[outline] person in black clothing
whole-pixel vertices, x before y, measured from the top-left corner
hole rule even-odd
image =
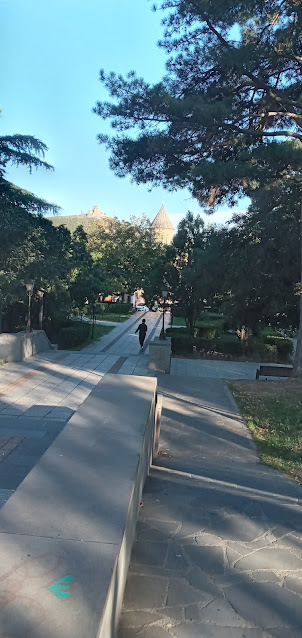
[[[143,346],[146,335],[147,329],[147,327],[145,319],[142,319],[142,322],[138,327],[135,332],[135,333],[139,332],[139,340],[141,348],[142,351],[143,347]]]

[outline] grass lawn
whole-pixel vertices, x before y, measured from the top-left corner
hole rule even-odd
[[[75,347],[71,347],[73,351],[79,351],[90,344],[98,340],[103,336],[111,332],[111,331],[114,327],[115,326],[110,326],[95,324],[94,329],[94,336],[93,340],[89,337],[81,344]]]
[[[285,381],[237,381],[228,384],[249,427],[256,441],[258,453],[262,462],[284,472],[298,482],[302,484],[302,380],[290,379]]]
[[[205,317],[202,319],[196,320],[195,326],[196,328],[200,327],[204,327],[205,323],[208,324],[213,324],[213,326],[217,326],[217,319],[213,319]],[[186,322],[184,317],[174,317],[173,320],[173,326],[184,327],[186,327]]]
[[[130,318],[133,314],[119,314],[107,312],[103,312],[105,313],[96,313],[95,316],[96,319],[102,321],[123,322]]]
[[[186,327],[186,323],[185,318],[181,317],[174,317],[173,320],[173,326],[184,327]],[[206,319],[202,320],[197,320],[195,324],[195,326],[196,328],[205,326],[204,325],[206,321],[207,324],[209,322]]]
[[[186,323],[184,318],[182,317],[174,317],[173,320],[173,326],[184,327],[186,327]]]

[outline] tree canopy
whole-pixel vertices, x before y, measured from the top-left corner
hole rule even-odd
[[[106,74],[101,70],[101,79],[114,101],[98,103],[95,110],[102,118],[110,118],[116,134],[111,137],[100,135],[99,139],[111,149],[111,166],[119,176],[131,174],[136,182],[162,183],[169,188],[188,187],[196,198],[210,206],[225,200],[233,203],[235,197],[246,192],[246,188],[259,178],[262,152],[254,153],[258,146],[269,146],[273,140],[289,137],[302,141],[302,107],[301,82],[302,56],[301,32],[302,12],[301,3],[291,0],[252,0],[236,3],[224,0],[218,3],[206,0],[165,0],[161,5],[168,12],[164,20],[165,35],[161,45],[170,55],[167,64],[167,74],[159,84],[151,86],[132,72],[125,78],[113,73]],[[276,144],[271,149],[273,154],[276,149]]]
[[[302,4],[296,0],[250,0],[235,3],[230,0],[162,0],[154,10],[163,10],[164,37],[160,45],[167,53],[167,73],[161,81],[151,86],[132,71],[126,77],[101,71],[100,78],[112,100],[96,103],[95,112],[103,118],[111,120],[113,135],[99,135],[99,141],[105,144],[110,151],[110,165],[118,176],[130,175],[138,183],[161,184],[170,189],[187,187],[196,199],[211,212],[219,204],[225,202],[232,205],[243,195],[251,195],[259,189],[270,187],[283,181],[287,186],[287,190],[301,198],[302,112],[301,73],[302,69]],[[302,373],[302,295],[300,294],[300,327],[295,367],[297,372]],[[302,275],[301,270],[296,285],[301,288]],[[275,210],[278,218],[280,209]]]
[[[15,185],[4,178],[8,164],[12,164],[17,166],[21,165],[26,166],[31,173],[34,168],[44,168],[47,170],[54,170],[53,166],[48,163],[44,160],[45,154],[48,149],[44,143],[33,136],[16,134],[14,135],[0,136],[0,212],[6,210],[8,206],[17,206],[23,208],[29,212],[35,213],[44,212],[51,210],[56,213],[59,207]]]

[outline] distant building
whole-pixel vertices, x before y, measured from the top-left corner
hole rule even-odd
[[[174,228],[172,223],[167,213],[163,204],[162,205],[159,211],[151,225],[152,230],[157,242],[167,245],[171,244],[173,239],[174,233]]]
[[[101,211],[99,207],[96,205],[86,213],[82,212],[78,215],[61,215],[49,217],[47,218],[52,222],[54,226],[64,225],[73,233],[79,225],[83,226],[84,230],[86,230],[95,223],[100,224],[106,222],[110,222],[111,218]],[[152,230],[155,238],[158,242],[166,245],[171,244],[174,236],[174,227],[165,209],[164,205],[162,205],[151,225]]]
[[[71,231],[69,232],[74,232],[78,226],[82,225],[85,231],[93,222],[102,223],[111,218],[101,211],[96,204],[91,211],[90,209],[87,213],[81,212],[80,215],[61,215],[49,217],[47,218],[52,222],[54,226],[64,225]]]

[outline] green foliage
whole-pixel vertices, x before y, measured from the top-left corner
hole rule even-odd
[[[241,357],[245,355],[245,344],[234,335],[229,335],[225,334],[218,338],[215,342],[216,347],[217,351],[225,355],[229,355],[237,357]]]
[[[172,336],[172,335],[177,337],[179,335],[188,335],[188,329],[185,327],[179,327],[175,328],[167,328],[165,331],[167,335],[168,336]]]
[[[117,135],[113,137],[100,135],[99,140],[111,150],[110,167],[120,176],[130,174],[137,183],[162,184],[169,188],[188,187],[198,200],[211,206],[226,200],[231,203],[260,178],[259,156],[264,156],[273,139],[288,137],[302,140],[301,55],[300,51],[301,17],[300,3],[284,0],[268,3],[264,0],[253,0],[248,3],[237,3],[182,0],[163,0],[162,5],[168,12],[164,21],[166,28],[161,46],[170,54],[167,64],[167,74],[160,83],[151,86],[131,72],[124,78],[114,73],[101,72],[100,78],[112,98],[111,102],[98,103],[94,111],[104,119],[109,118]],[[288,166],[288,158],[280,164]]]
[[[250,208],[245,214],[235,217],[233,226],[229,229],[221,229],[223,254],[219,256],[221,260],[221,274],[223,302],[222,306],[225,314],[229,316],[234,324],[240,327],[244,325],[259,331],[262,325],[270,324],[274,327],[284,328],[290,326],[297,327],[299,319],[299,298],[295,293],[296,285],[300,277],[300,198],[298,186],[293,187],[289,179],[285,177],[275,182],[269,181],[266,186],[254,191]]]
[[[220,325],[216,323],[217,324],[202,322],[198,322],[198,327],[195,328],[195,336],[196,336],[202,339],[213,339],[221,332],[220,327]]]
[[[279,357],[284,359],[288,358],[292,355],[293,351],[293,343],[291,340],[278,335],[265,335],[263,339],[264,343],[275,347]]]
[[[98,291],[104,294],[119,294],[124,293],[131,294],[136,290],[142,288],[146,290],[150,288],[150,279],[152,282],[152,272],[156,270],[159,258],[165,250],[156,244],[149,222],[146,218],[139,219],[133,218],[129,221],[120,221],[115,218],[110,220],[110,225],[102,227],[98,226],[94,228],[89,226],[87,230],[88,240],[88,249],[92,256],[94,262],[106,275]]]
[[[193,348],[194,342],[192,338],[187,334],[175,335],[173,334],[171,341],[171,345],[172,353],[175,354],[189,354],[193,352]]]
[[[133,312],[133,307],[131,303],[120,303],[116,302],[118,303],[104,304],[97,304],[98,308],[100,305],[105,306],[106,310],[105,311],[115,314],[119,315],[120,314],[127,314],[131,315]]]
[[[72,325],[65,327],[61,329],[58,335],[58,343],[60,348],[69,349],[78,346],[82,343],[88,338],[91,331],[91,325],[87,323],[77,322],[72,322],[71,321]]]
[[[171,337],[172,351],[175,354],[190,354],[194,351],[204,356],[210,355],[211,356],[226,357],[256,361],[283,363],[288,362],[289,356],[292,351],[292,342],[286,339],[277,337],[276,342],[278,343],[265,342],[261,339],[255,337],[251,337],[245,341],[241,341],[236,335],[228,334],[224,334],[220,336],[214,335],[214,331],[212,330],[202,336],[199,332],[199,328],[195,330],[195,336],[191,339],[186,328],[168,328],[166,331],[167,335]],[[268,341],[270,336],[267,336]]]
[[[211,287],[209,280],[209,263],[212,259],[209,237],[212,237],[214,233],[213,229],[206,229],[203,221],[200,216],[195,217],[189,211],[179,225],[171,247],[167,251],[167,262],[165,278],[169,288],[172,292],[173,298],[179,303],[173,307],[173,316],[184,316],[191,336],[193,337],[195,324],[204,307],[204,297]]]
[[[260,347],[259,348],[259,354],[261,351],[262,359],[263,360],[267,362],[273,362],[278,361],[278,353],[277,346],[274,344],[265,343]]]
[[[253,196],[253,207],[235,228],[213,236],[207,250],[197,259],[193,268],[183,264],[183,282],[175,297],[184,300],[187,310],[186,318],[192,335],[198,305],[204,297],[214,308],[217,302],[236,323],[257,329],[258,323],[297,327],[299,319],[297,297],[301,288],[299,263],[301,255],[299,218],[300,214],[302,149],[301,35],[302,23],[301,2],[289,0],[239,2],[199,0],[163,0],[158,4],[165,9],[165,32],[160,46],[168,53],[167,72],[162,81],[152,86],[131,72],[125,79],[118,74],[101,72],[100,79],[111,97],[108,102],[98,103],[95,110],[100,117],[111,120],[113,135],[100,135],[99,140],[111,151],[110,165],[118,176],[130,175],[136,183],[160,184],[172,190],[187,187],[196,199],[211,212],[220,203],[234,204],[243,195]],[[177,278],[173,268],[168,278],[171,290],[177,290]],[[302,371],[302,319],[297,351]],[[197,273],[205,277],[199,288]],[[211,250],[216,253],[213,261]]]

